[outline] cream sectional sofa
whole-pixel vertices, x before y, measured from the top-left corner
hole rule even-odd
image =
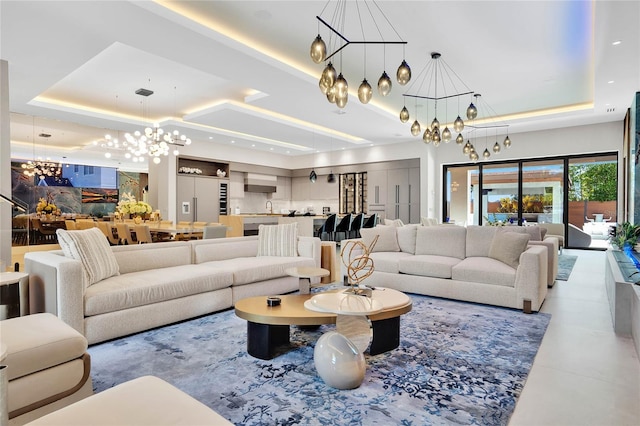
[[[25,268],[30,276],[30,295],[32,312],[49,312],[55,314],[85,336],[91,344],[229,308],[239,299],[251,296],[277,294],[295,291],[299,288],[299,278],[286,275],[285,270],[291,267],[319,267],[321,256],[320,239],[312,237],[297,237],[297,256],[258,256],[259,236],[251,236],[183,242],[172,242],[110,247],[119,268],[118,274],[89,285],[83,262],[64,256],[62,251],[32,252],[25,254]]]
[[[538,311],[547,295],[548,268],[547,246],[528,245],[529,235],[506,231],[498,227],[469,226],[468,228],[449,224],[436,226],[413,226],[393,227],[381,226],[361,231],[364,242],[367,246],[376,234],[380,237],[370,256],[374,263],[374,272],[362,283],[371,286],[387,287],[406,292],[527,310],[525,301],[530,301],[532,311]]]

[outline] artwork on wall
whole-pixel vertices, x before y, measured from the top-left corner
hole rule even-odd
[[[82,203],[118,203],[118,189],[92,188],[82,188]]]

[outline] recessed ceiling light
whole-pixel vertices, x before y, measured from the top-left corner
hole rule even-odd
[[[235,140],[232,140],[231,143],[234,144],[235,144]]]
[[[255,144],[250,145],[253,147],[255,147]]]
[[[270,150],[272,151],[275,149],[272,147],[270,147]]]
[[[345,147],[340,148],[343,150],[345,150]]]
[[[621,40],[617,40],[613,42],[612,45],[616,46],[621,44]]]
[[[290,151],[288,150],[285,152],[288,154],[290,154]]]
[[[374,146],[373,142],[372,144],[371,142],[370,146]]]
[[[610,80],[609,82],[608,80],[608,84],[613,84],[614,82],[614,80]]]
[[[211,136],[208,138],[211,140],[214,138]]]

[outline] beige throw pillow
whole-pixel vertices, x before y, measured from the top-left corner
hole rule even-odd
[[[91,228],[86,230],[68,231],[61,229],[56,230],[59,244],[65,256],[77,260],[81,261],[85,273],[87,285],[88,286],[115,275],[119,275],[119,266],[112,250],[104,234],[97,228]]]
[[[272,256],[293,257],[298,256],[297,249],[297,241],[298,237],[297,228],[297,221],[289,224],[271,225],[259,225],[258,251],[257,256]]]
[[[520,255],[525,251],[530,238],[529,234],[513,232],[497,232],[494,237],[489,252],[489,257],[500,261],[516,269],[518,268]]]
[[[363,228],[360,230],[363,242],[368,248],[377,234],[379,237],[376,244],[373,248],[371,252],[399,252],[400,249],[397,238],[397,228],[394,226],[387,226],[379,225],[373,228]]]

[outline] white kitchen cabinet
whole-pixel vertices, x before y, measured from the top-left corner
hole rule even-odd
[[[384,219],[386,216],[387,194],[387,170],[369,170],[367,173],[367,212],[371,214],[378,213],[380,220]]]
[[[230,175],[230,195],[229,193],[230,198],[245,198],[244,185],[244,173],[240,172],[231,172]]]
[[[277,178],[276,191],[271,198],[274,200],[292,200],[292,187],[291,189],[292,183],[290,177],[278,176]]]
[[[312,185],[307,177],[295,177],[291,179],[291,201],[302,201],[309,200],[309,185]]]

